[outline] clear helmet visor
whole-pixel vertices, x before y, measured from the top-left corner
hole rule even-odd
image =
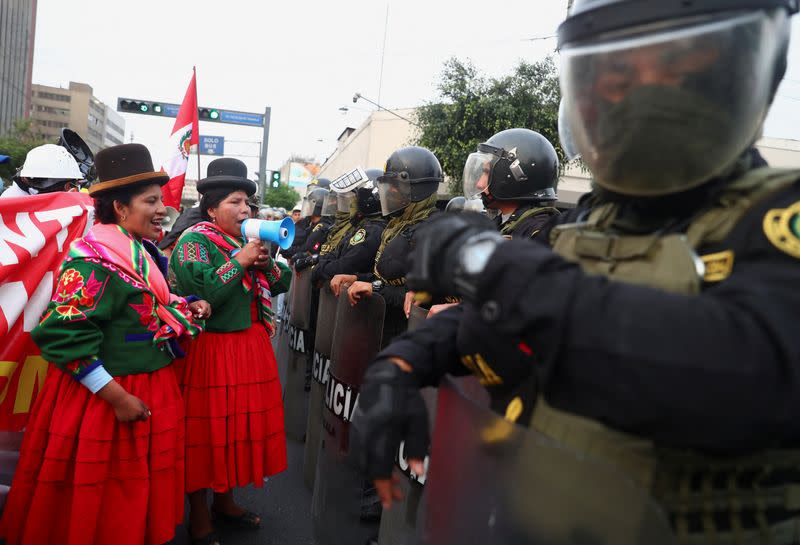
[[[480,152],[476,152],[469,155],[465,164],[463,175],[463,188],[464,196],[468,199],[472,199],[477,197],[489,187],[492,169],[499,157],[490,153]]]
[[[344,213],[351,213],[355,205],[355,198],[356,196],[354,191],[349,191],[345,193],[336,193],[337,212]]]
[[[302,201],[301,210],[301,217],[303,218],[310,217],[314,207],[312,203],[308,199],[307,197],[304,197]]]
[[[332,216],[336,214],[337,208],[337,193],[331,192],[325,197],[322,209],[321,216]]]
[[[560,54],[563,107],[562,133],[568,135],[570,152],[581,155],[599,186],[619,193],[636,196],[658,196],[683,191],[699,185],[730,168],[759,135],[770,102],[774,66],[788,39],[788,18],[784,9],[738,13],[723,18],[719,15],[680,21],[666,28],[642,27],[607,37],[604,42],[563,47]]]
[[[560,143],[568,162],[580,157],[580,153],[576,147],[574,139],[566,114],[565,102],[562,98],[559,105],[558,120],[558,130]]]
[[[382,214],[384,216],[388,216],[396,212],[405,208],[411,204],[410,193],[410,184],[406,181],[393,177],[384,177],[379,178],[377,183]]]
[[[485,213],[485,208],[482,199],[478,198],[472,198],[468,199],[463,196],[458,196],[451,199],[447,204],[445,208],[445,212],[452,212],[456,213],[467,212]]]

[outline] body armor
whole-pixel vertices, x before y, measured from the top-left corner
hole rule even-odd
[[[612,429],[596,421],[555,409],[540,398],[532,417],[532,427],[569,447],[616,466],[653,494],[667,511],[681,544],[707,543],[734,544],[765,543],[797,543],[800,519],[792,519],[785,513],[800,510],[800,485],[786,485],[786,475],[800,474],[800,450],[779,449],[753,453],[739,457],[717,457],[697,452],[660,448],[647,439]],[[800,171],[762,168],[751,171],[727,186],[711,207],[702,210],[690,220],[683,232],[630,235],[614,232],[612,227],[619,208],[615,203],[602,204],[592,209],[585,222],[566,224],[555,227],[550,234],[553,250],[569,261],[579,264],[586,273],[604,276],[612,280],[658,288],[674,293],[696,295],[702,290],[706,268],[697,251],[711,244],[723,242],[744,214],[755,204],[789,186],[800,178]]]

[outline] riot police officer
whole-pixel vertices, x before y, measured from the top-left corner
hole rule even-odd
[[[311,213],[313,218],[305,244],[292,258],[295,263],[299,260],[318,254],[334,222],[334,215],[336,211],[336,201],[331,202],[330,196],[331,192],[329,189],[318,188],[311,192],[307,197],[307,201],[306,205],[309,209],[314,208]],[[313,263],[303,262],[306,268]]]
[[[557,154],[551,143],[539,133],[526,129],[514,128],[499,132],[483,143],[479,144],[475,153],[470,154],[465,164],[463,177],[464,195],[469,198],[480,197],[486,209],[496,213],[495,221],[502,235],[530,238],[539,232],[543,225],[559,211],[552,204],[557,200],[556,189],[559,166]]]
[[[384,343],[406,328],[406,319],[403,309],[406,291],[405,281],[408,265],[407,257],[414,246],[417,228],[436,211],[437,188],[444,178],[440,163],[431,151],[421,147],[412,146],[399,149],[392,153],[387,161],[384,173],[377,180],[382,213],[384,217],[390,218],[381,236],[381,242],[376,254],[373,272],[357,275],[357,280],[348,289],[348,296],[353,304],[362,297],[368,297],[377,292],[386,300],[387,308],[383,337]],[[331,287],[342,282],[342,278],[333,277]]]
[[[377,187],[373,184],[384,171],[377,169],[366,169],[369,181],[354,190],[355,205],[357,212],[351,219],[352,228],[332,251],[320,257],[319,262],[312,272],[312,281],[316,283],[321,282],[330,282],[335,275],[350,275],[330,287],[338,297],[342,280],[347,280],[347,283],[356,282],[358,274],[365,275],[370,274],[387,220],[381,216],[381,208]]]
[[[396,445],[404,436],[414,458],[424,454],[424,427],[414,427],[424,409],[415,389],[438,381],[443,373],[470,370],[481,378],[499,412],[629,476],[661,503],[683,543],[796,543],[800,508],[789,493],[800,485],[796,415],[800,410],[800,340],[794,322],[800,300],[800,172],[766,168],[755,159],[752,150],[786,67],[790,15],[799,10],[796,0],[730,0],[666,3],[659,0],[575,0],[571,15],[558,29],[562,63],[561,84],[574,146],[594,175],[595,188],[581,206],[547,231],[550,248],[522,240],[505,241],[474,217],[449,216],[432,224],[413,254],[409,282],[413,288],[464,295],[466,303],[432,318],[417,331],[386,348],[368,369],[352,429],[369,475],[388,478]],[[437,322],[454,322],[449,339],[424,332]],[[380,480],[381,495],[389,502],[390,482]]]
[[[557,199],[556,189],[559,169],[558,157],[552,144],[542,135],[529,129],[514,128],[499,132],[484,143],[479,144],[475,153],[470,154],[465,164],[463,175],[463,192],[466,197],[451,199],[445,211],[477,211],[476,196],[491,216],[501,234],[508,238],[535,238],[547,223],[561,213],[553,205]],[[434,316],[454,303],[431,306],[428,316]],[[411,301],[406,301],[407,313]]]
[[[302,219],[295,223],[295,237],[292,245],[287,249],[280,252],[286,259],[291,259],[297,254],[305,249],[308,237],[316,225],[321,221],[322,213],[322,206],[330,184],[330,180],[323,178],[312,180],[307,187],[307,193],[303,200],[301,211]]]

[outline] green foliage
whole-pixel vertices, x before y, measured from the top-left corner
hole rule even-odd
[[[417,115],[419,130],[416,144],[432,150],[439,159],[446,175],[450,177],[450,194],[461,195],[463,168],[468,155],[476,150],[477,144],[486,140],[496,133],[509,128],[527,128],[541,133],[555,146],[561,162],[565,163],[565,155],[559,144],[558,131],[558,108],[560,100],[560,88],[555,66],[551,57],[535,63],[520,62],[512,74],[498,78],[486,78],[471,63],[452,58],[445,63],[438,88],[441,97],[438,102],[426,104],[419,109]]]
[[[18,168],[22,166],[27,154],[32,148],[49,143],[34,133],[31,119],[23,119],[15,122],[14,127],[0,138],[0,155],[6,155],[10,156],[10,160],[4,164],[0,164],[0,176],[8,183]]]
[[[287,185],[282,184],[277,188],[270,188],[265,191],[263,202],[267,205],[273,207],[282,207],[290,211],[300,199],[299,193]]]

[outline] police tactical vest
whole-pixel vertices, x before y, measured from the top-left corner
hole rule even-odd
[[[746,456],[721,459],[687,451],[658,448],[649,440],[611,429],[599,422],[552,408],[541,397],[532,416],[532,426],[577,452],[582,452],[615,465],[652,493],[668,512],[680,544],[717,543],[721,544],[799,543],[800,522],[784,514],[781,524],[773,524],[768,512],[800,511],[800,486],[766,484],[782,481],[777,476],[784,470],[796,472],[800,467],[800,451],[783,450],[767,451]],[[579,264],[587,274],[601,275],[613,280],[659,288],[670,292],[691,295],[700,293],[709,272],[697,252],[705,246],[723,241],[747,211],[755,204],[800,179],[800,171],[760,168],[751,171],[725,188],[712,207],[703,210],[690,220],[684,232],[631,235],[615,233],[611,228],[619,210],[616,203],[602,204],[591,210],[585,222],[556,226],[550,234],[552,249],[569,261]]]

